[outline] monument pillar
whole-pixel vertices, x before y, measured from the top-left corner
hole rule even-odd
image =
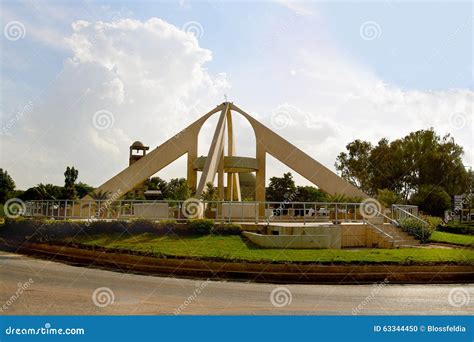
[[[263,143],[260,141],[258,135],[256,138],[257,142],[256,147],[256,158],[258,161],[258,169],[256,172],[255,198],[256,202],[265,202],[266,196],[265,177],[266,177],[265,173],[266,167],[266,149]],[[259,207],[259,216],[261,217],[265,216],[265,208],[263,203]]]
[[[198,156],[198,136],[199,135],[195,134],[192,139],[194,141],[190,143],[188,148],[187,157],[187,182],[189,187],[195,191],[197,188],[197,170],[194,169],[193,161],[194,162]]]

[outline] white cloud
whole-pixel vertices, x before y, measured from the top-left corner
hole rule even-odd
[[[314,10],[308,8],[307,3],[306,4],[302,1],[288,0],[278,0],[279,3],[295,13],[299,15],[312,15],[314,14]]]
[[[111,23],[78,21],[72,25],[73,33],[66,41],[73,55],[64,62],[64,66],[53,87],[48,90],[41,103],[35,103],[34,110],[23,119],[24,126],[16,130],[14,136],[3,139],[5,143],[2,149],[2,159],[10,160],[8,169],[11,174],[24,176],[35,165],[35,180],[31,183],[27,180],[19,182],[19,186],[44,182],[43,174],[57,175],[51,181],[62,184],[62,173],[66,165],[75,165],[80,171],[80,179],[97,186],[125,167],[128,162],[128,146],[135,140],[140,140],[154,148],[173,132],[176,133],[202,113],[215,106],[228,85],[225,74],[211,75],[203,66],[212,59],[211,51],[201,48],[195,37],[160,19],[153,18],[143,22],[130,19],[117,20]],[[93,116],[98,111],[106,111],[113,115],[113,125],[101,131],[94,127]],[[28,153],[18,154],[18,146],[27,149]],[[39,162],[46,157],[49,162]]]
[[[272,121],[272,115],[282,111],[290,115],[283,128],[276,131],[281,135],[330,168],[334,170],[334,163],[338,154],[344,150],[347,143],[356,139],[368,140],[374,143],[385,136],[391,140],[400,138],[413,131],[432,127],[441,135],[450,133],[458,144],[463,146],[465,153],[463,158],[466,165],[474,166],[474,148],[473,144],[474,124],[473,110],[474,106],[474,92],[468,89],[428,90],[408,90],[386,83],[372,71],[363,65],[354,63],[340,51],[327,49],[324,53],[311,51],[300,51],[294,62],[299,68],[298,76],[290,75],[284,82],[289,84],[288,94],[293,87],[299,90],[295,94],[291,94],[288,101],[276,107],[272,113],[268,112],[262,118],[269,127],[278,128],[278,122]],[[281,170],[275,169],[270,174],[281,174]],[[298,176],[297,181],[306,182]]]
[[[212,75],[204,66],[212,61],[212,52],[201,47],[195,37],[156,17],[144,22],[120,17],[109,22],[74,21],[70,37],[52,37],[70,50],[71,55],[64,63],[63,70],[41,101],[33,101],[33,111],[26,113],[2,139],[1,161],[22,187],[42,182],[63,183],[62,174],[66,165],[75,165],[80,171],[80,180],[97,186],[126,166],[129,143],[139,139],[154,148],[222,101],[229,85],[225,71],[232,72],[232,65],[221,73]],[[359,138],[376,143],[382,137],[396,139],[418,129],[433,127],[440,133],[452,133],[456,142],[465,147],[465,163],[473,166],[473,91],[462,89],[429,91],[409,90],[387,83],[372,70],[334,47],[335,43],[319,24],[313,40],[304,40],[304,48],[295,44],[296,31],[283,29],[272,43],[272,57],[263,67],[255,59],[256,70],[263,70],[263,74],[250,75],[244,70],[230,75],[235,81],[240,75],[244,81],[236,87],[235,103],[307,153],[332,169],[336,158],[349,141]],[[252,155],[255,149],[252,129],[245,123],[236,122],[237,153]],[[97,130],[93,124],[94,113],[103,110],[113,114],[113,126],[104,130]],[[289,116],[281,128],[272,116],[283,111]],[[182,175],[185,162],[167,172],[166,177]],[[283,170],[276,163],[271,163],[267,176],[281,174]],[[213,134],[209,123],[202,133]],[[21,90],[15,88],[8,93],[20,94]]]

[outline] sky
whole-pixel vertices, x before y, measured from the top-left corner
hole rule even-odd
[[[370,2],[348,1],[344,2],[232,1],[213,2],[193,1],[2,1],[0,5],[1,28],[0,53],[1,74],[0,109],[0,167],[6,169],[21,190],[42,183],[63,184],[65,166],[75,166],[79,171],[79,180],[97,187],[128,165],[128,146],[137,139],[153,149],[226,99],[234,103],[333,171],[337,155],[345,149],[346,144],[358,138],[376,144],[381,138],[398,139],[415,130],[433,128],[440,134],[451,134],[465,152],[463,159],[467,168],[474,165],[473,11],[471,2],[418,2],[396,1]],[[239,116],[234,116],[238,155],[255,156],[255,138],[249,124]],[[199,137],[199,155],[206,155],[217,116],[213,116],[206,124]],[[185,159],[181,158],[157,174],[164,179],[185,176]],[[291,171],[269,155],[267,178]],[[302,177],[294,175],[298,184],[309,184]]]

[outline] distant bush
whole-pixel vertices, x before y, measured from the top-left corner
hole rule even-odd
[[[241,226],[237,224],[227,223],[228,224],[223,224],[214,226],[211,232],[212,234],[221,235],[240,235],[241,233],[242,228]]]
[[[428,241],[431,235],[434,230],[434,226],[432,226],[417,219],[413,218],[407,218],[400,221],[400,223],[402,230],[413,236],[417,239],[424,243]]]
[[[447,224],[440,224],[437,226],[437,230],[451,233],[456,234],[463,234],[474,235],[474,222],[470,222],[462,223],[457,221],[455,222],[450,222]]]
[[[193,234],[201,235],[205,235],[210,234],[212,230],[214,227],[214,221],[210,219],[197,219],[193,220],[190,220],[188,224],[189,231]]]

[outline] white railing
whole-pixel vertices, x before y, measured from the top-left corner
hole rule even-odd
[[[362,203],[316,202],[253,202],[221,201],[200,201],[196,199],[191,199],[186,201],[164,200],[103,200],[36,200],[26,202],[26,209],[24,216],[29,217],[63,219],[124,220],[142,218],[157,220],[185,220],[197,218],[209,218],[217,221],[238,222],[300,222],[304,223],[332,221],[336,223],[353,221],[361,223],[364,219],[363,210],[361,210]],[[383,217],[385,222],[397,224],[393,211],[396,207],[392,206],[392,212],[390,216],[378,211],[377,215]],[[397,206],[397,216],[400,210]]]
[[[399,221],[408,218],[413,218],[423,223],[424,224],[428,225],[428,224],[425,220],[421,219],[418,215],[418,207],[413,205],[405,205],[393,204],[392,207],[392,216],[393,216],[395,220]]]
[[[386,237],[391,241],[393,242],[394,241],[394,237],[378,227],[374,224],[368,220],[364,220],[364,222],[368,225],[373,229],[374,229]]]

